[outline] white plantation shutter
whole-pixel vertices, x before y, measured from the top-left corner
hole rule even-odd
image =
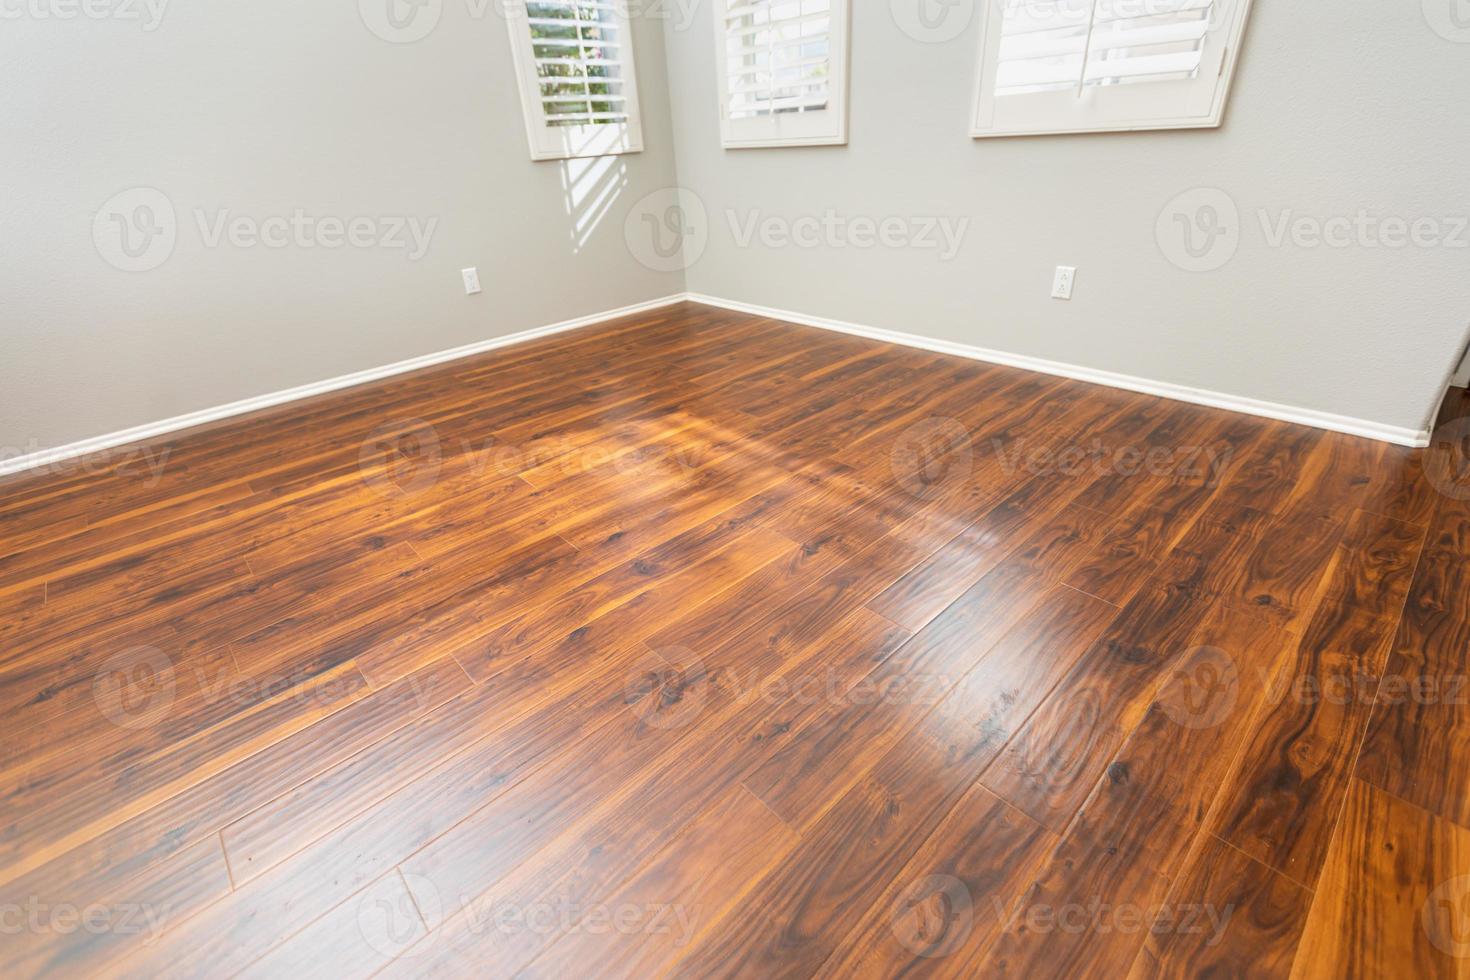
[[[532,155],[534,159],[558,159],[641,151],[642,139],[632,36],[625,0],[507,0],[506,11]]]
[[[846,141],[846,88],[849,0],[716,0],[717,66],[719,71],[722,126],[725,146],[740,147],[841,143]]]
[[[974,136],[1129,129],[1181,128],[1218,125],[1250,0],[988,0]]]

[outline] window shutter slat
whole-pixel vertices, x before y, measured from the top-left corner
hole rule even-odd
[[[729,8],[725,13],[724,28],[726,71],[728,79],[726,113],[732,119],[826,110],[830,100],[832,0],[753,0]]]
[[[626,61],[622,24],[617,19],[617,4],[595,0],[528,0],[524,28],[529,32],[547,127],[556,127],[627,123],[629,116],[625,97],[613,94],[612,87],[622,84]]]
[[[997,97],[1076,87],[1079,95],[1088,86],[1128,84],[1191,76],[1200,68],[1204,45],[1214,11],[1214,0],[1008,0],[1004,8],[995,90]]]
[[[562,160],[641,152],[643,147],[633,30],[625,0],[493,0],[503,5],[531,155],[534,160]]]

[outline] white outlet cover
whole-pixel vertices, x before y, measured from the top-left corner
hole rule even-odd
[[[1052,292],[1052,298],[1067,300],[1071,299],[1077,271],[1076,267],[1064,266],[1057,266]]]
[[[477,294],[481,292],[481,288],[477,268],[469,268],[461,270],[466,294],[471,295]]]

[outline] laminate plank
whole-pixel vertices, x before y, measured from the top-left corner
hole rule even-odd
[[[719,796],[805,725],[822,703],[810,691],[849,687],[897,651],[909,634],[865,610],[860,609],[789,657],[747,698],[722,704],[699,700],[700,686],[680,681],[675,709],[664,720],[683,728],[698,727],[640,773],[632,785],[598,805],[591,817],[551,831],[560,835],[518,863],[505,877],[481,876],[478,885],[489,888],[476,898],[525,909],[543,903],[589,907],[648,862],[659,863],[656,856],[669,842],[670,828],[687,826]],[[555,936],[531,931],[487,934],[475,927],[471,908],[448,919],[426,952],[402,963],[392,973],[418,976],[457,975],[468,967],[511,973],[536,957]],[[642,948],[641,956],[678,955],[661,944]],[[645,696],[639,703],[645,718],[663,702]],[[716,907],[701,906],[700,922],[715,915]],[[437,892],[447,883],[431,877]]]
[[[1162,928],[1149,932],[1130,972],[1129,980],[1199,976],[1288,978],[1313,898],[1312,893],[1208,833],[1180,873],[1162,911]]]
[[[1378,677],[1382,674],[1424,535],[1424,528],[1360,512],[1350,523],[1321,603],[1299,644],[1278,700],[1248,744],[1244,774],[1212,828],[1221,838],[1300,883],[1311,888],[1321,868],[1351,770],[1369,720]]]
[[[1016,724],[1044,696],[1050,678],[1047,671],[1035,671],[1036,649],[1021,623],[1015,645],[1003,642],[966,674],[965,678],[914,728],[893,744],[865,777],[840,797],[815,823],[791,858],[761,880],[743,905],[699,937],[676,968],[680,973],[699,975],[719,964],[764,975],[805,976],[813,972],[835,952],[840,939],[859,924],[867,909],[847,900],[846,896],[880,890],[895,877],[942,818],[973,783]],[[1066,646],[1082,650],[1102,624],[1081,627]],[[997,685],[998,676],[1011,679],[1010,685]]]
[[[160,803],[275,742],[300,731],[371,692],[351,661],[342,667],[233,716],[207,738],[197,737],[162,748],[126,766],[115,759],[100,760],[68,780],[65,788],[44,787],[29,799],[14,802],[19,815],[0,832],[0,863],[13,867],[23,865],[32,854],[64,849],[85,841]]]
[[[1429,525],[1421,557],[1415,573],[1395,643],[1397,650],[1409,656],[1449,664],[1461,663],[1470,644],[1464,627],[1470,616],[1464,597],[1470,593],[1470,569],[1466,566],[1470,552],[1470,504],[1447,502]]]
[[[78,843],[50,847],[32,846],[20,859],[0,866],[0,880],[9,901],[30,894],[62,894],[74,901],[111,890],[188,845],[217,834],[225,824],[346,757],[463,690],[469,682],[458,666],[451,663],[437,666],[348,705],[309,728],[289,736],[158,805]]]
[[[1028,577],[1022,569],[1006,568],[982,580],[872,675],[873,696],[833,705],[818,720],[793,739],[746,780],[744,785],[798,831],[807,829],[844,790],[862,777],[888,747],[903,738],[980,661],[996,669],[983,671],[984,682],[1012,691],[1048,686],[1071,665],[1067,655],[1079,652],[1112,618],[1113,610],[1103,602],[1066,588],[1045,589],[1044,581]]]
[[[1187,531],[1205,503],[1211,491],[1203,488],[1195,493],[1177,495],[1166,505],[1155,505],[1152,497],[1147,497],[1112,521],[1108,531],[1085,561],[1078,564],[1064,580],[1069,585],[1121,607],[1129,602],[1148,579],[1153,576],[1164,557]]]
[[[1320,589],[1329,572],[1345,527],[1343,522],[1326,518],[1304,518],[1295,513],[1272,521],[1262,533],[1260,544],[1241,565],[1235,578],[1226,587],[1224,597],[1291,632],[1299,632],[1305,628],[1320,596]]]
[[[1007,915],[1048,850],[1056,843],[1053,835],[976,784],[965,794],[873,904],[865,920],[846,935],[816,975],[823,978],[928,976],[935,977],[972,977],[969,965],[980,961]]]
[[[231,882],[219,839],[210,836],[156,864],[115,891],[84,894],[44,893],[31,895],[17,910],[36,910],[27,924],[40,926],[12,931],[0,954],[0,967],[10,976],[99,976],[105,974],[111,962],[132,950],[144,948],[183,919],[230,893]]]
[[[16,678],[19,692],[38,684],[46,697],[39,696],[13,709],[31,724],[8,744],[3,754],[7,766],[21,760],[32,766],[63,756],[99,739],[112,738],[114,751],[148,736],[160,742],[176,739],[193,717],[196,726],[206,712],[215,717],[230,710],[244,710],[250,700],[297,685],[321,669],[310,664],[249,664],[246,673],[238,672],[227,642],[237,636],[252,612],[269,619],[271,610],[285,611],[314,594],[323,602],[340,601],[348,591],[418,563],[407,548],[376,553],[363,559],[308,569],[299,576],[262,583],[252,579],[208,595],[197,608],[182,607],[168,618],[169,633],[151,624],[157,615],[121,619],[106,631],[82,634],[97,639],[116,634],[116,638],[66,659],[63,670],[47,676],[42,661]],[[132,663],[162,667],[167,673],[168,718],[130,722],[125,729],[117,723],[114,699],[100,697],[99,676]]]
[[[595,730],[579,732],[543,719],[544,733],[532,733],[521,728],[506,734],[505,740],[465,754],[405,785],[386,800],[336,828],[282,865],[272,868],[162,938],[151,952],[120,971],[123,975],[194,975],[207,970],[238,970],[332,910],[412,854],[458,824],[467,815],[491,805],[524,778],[537,759],[570,736],[577,741],[577,764],[557,768],[557,776],[568,781],[560,789],[563,806],[572,809],[605,786],[618,782],[641,752],[628,731],[630,714],[625,712]],[[499,828],[512,841],[520,825],[513,819]]]
[[[1324,431],[1281,423],[1272,423],[1252,452],[1234,472],[1230,485],[1222,490],[1221,499],[1227,503],[1248,506],[1256,510],[1279,515],[1292,503],[1304,473],[1311,473],[1316,458],[1331,448],[1323,446]]]
[[[615,790],[620,777],[630,778],[652,759],[687,735],[691,718],[716,717],[733,708],[735,701],[716,700],[711,689],[723,680],[717,670],[688,668],[674,675],[673,680],[645,686],[623,684],[634,701],[629,710],[605,730],[608,739],[594,751],[563,757],[556,767],[539,772],[531,784],[503,798],[502,804],[482,809],[412,857],[404,869],[433,882],[440,894],[475,895],[530,856],[560,830],[558,816],[574,813],[578,798],[589,804]],[[824,628],[793,636],[791,654],[776,661],[775,667],[790,670],[800,649],[811,650],[841,619]],[[590,771],[586,762],[595,759],[598,765]],[[497,840],[496,847],[486,848],[486,840]]]
[[[386,797],[404,783],[404,774],[425,771],[539,707],[544,715],[556,715],[544,706],[561,703],[567,710],[586,701],[585,689],[602,690],[633,675],[645,651],[638,636],[662,615],[713,600],[721,591],[772,559],[759,538],[753,538],[729,560],[717,555],[657,584],[632,601],[582,625],[552,650],[505,666],[477,690],[377,744],[227,827],[222,836],[240,882],[254,877],[310,843],[312,831],[341,823]],[[712,570],[728,577],[710,582]]]
[[[1463,663],[1393,654],[1379,683],[1368,732],[1357,761],[1356,772],[1361,780],[1461,826],[1470,828],[1470,674]]]
[[[550,357],[563,367],[604,364],[620,355],[633,355],[656,339],[676,345],[682,337],[694,338],[709,330],[729,330],[735,319],[682,308],[609,322],[579,336],[560,336],[473,358],[452,365],[413,372],[374,385],[312,398],[193,429],[167,440],[143,445],[158,454],[168,451],[180,471],[210,473],[210,465],[225,466],[239,459],[240,448],[263,448],[272,456],[284,455],[274,436],[280,433],[319,432],[334,424],[341,426],[358,417],[371,417],[371,411],[407,394],[421,396],[439,386],[446,374],[467,385],[485,374],[515,377],[514,368],[532,363],[545,364]],[[90,489],[129,465],[135,445],[55,468],[49,477],[28,479],[22,474],[0,484],[18,503]],[[362,432],[376,424],[369,420]]]
[[[205,564],[198,569],[181,570],[170,578],[160,579],[149,573],[127,573],[92,590],[65,578],[46,585],[47,602],[27,622],[8,645],[0,664],[3,676],[31,694],[44,693],[49,684],[21,678],[26,671],[43,671],[56,666],[56,646],[75,643],[80,646],[100,646],[99,640],[125,635],[130,631],[147,632],[176,612],[183,612],[221,592],[240,587],[253,579],[247,565],[237,560]]]
[[[400,872],[393,868],[350,899],[311,923],[288,943],[276,947],[240,971],[236,977],[267,979],[284,977],[369,978],[396,960],[428,934],[427,913],[417,908]]]
[[[484,873],[485,861],[510,861],[560,827],[558,815],[574,814],[584,805],[615,788],[661,747],[676,743],[681,731],[626,707],[627,679],[620,678],[597,693],[576,692],[582,711],[541,711],[400,788],[386,800],[361,813],[279,867],[242,886],[231,898],[194,921],[165,958],[185,972],[203,962],[232,963],[247,949],[273,946],[337,905],[376,874],[414,854],[405,871],[429,880]],[[546,767],[536,764],[550,749],[572,747]],[[452,883],[440,886],[444,894],[470,893]],[[484,847],[487,832],[501,840],[500,848]],[[448,857],[445,868],[428,864],[436,853]],[[421,850],[432,841],[434,851]]]
[[[1033,561],[1040,562],[1048,546],[1065,552],[1050,573],[1059,579],[1064,578],[1073,561],[1080,561],[1099,543],[1091,538],[1106,527],[1107,521],[1078,508],[1059,515],[1065,504],[1066,485],[1045,476],[1033,478],[936,552],[932,557],[903,576],[874,600],[871,608],[909,629],[920,630],[994,567],[1019,550],[1031,549]]]
[[[0,771],[7,785],[1,800],[65,778],[66,772],[110,753],[134,757],[177,741],[264,696],[271,687],[280,687],[281,678],[257,683],[243,681],[227,646],[192,654],[166,653],[163,647],[140,646],[116,652],[103,669],[91,673],[84,698],[70,710],[41,718],[39,710],[17,712],[30,723],[0,754]],[[39,709],[69,698],[60,697],[33,707]],[[77,757],[80,749],[87,759]]]
[[[0,600],[0,632],[0,636],[8,635],[10,627],[28,613],[39,609],[46,604],[46,589],[44,581],[25,590],[20,590]]]
[[[1155,585],[1144,590],[1121,611],[1100,640],[1077,661],[1059,685],[1059,696],[1048,700],[1015,737],[983,778],[987,788],[1056,833],[1063,833],[1122,740],[1142,718],[1168,668],[1190,649],[1189,640],[1206,616],[1219,579],[1254,545],[1254,533],[1265,518],[1255,512],[1226,509],[1222,517],[1207,513],[1158,571]]]
[[[1348,789],[1342,819],[1322,871],[1293,965],[1292,978],[1461,977],[1470,976],[1470,946],[1463,928],[1470,895],[1470,831],[1440,819],[1355,779]]]
[[[1188,640],[1188,649],[1159,690],[1142,721],[1109,762],[1105,772],[1045,863],[987,958],[974,972],[984,974],[1108,976],[1135,958],[1149,931],[1173,926],[1160,913],[1171,880],[1177,876],[1222,787],[1231,783],[1243,735],[1250,730],[1291,647],[1291,636],[1223,605],[1217,608]],[[1066,928],[1063,916],[1086,908],[1093,901],[1105,903],[1105,911],[1088,919],[1084,928]],[[1192,760],[1189,769],[1178,765],[1180,757]]]
[[[687,942],[704,919],[718,915],[739,898],[744,881],[779,860],[796,846],[799,837],[742,787],[736,784],[700,815],[674,833],[667,847],[606,899],[587,906],[574,906],[582,914],[562,936],[554,937],[546,951],[514,975],[524,978],[558,978],[582,974],[594,965],[602,976],[651,976]]]
[[[1410,523],[1428,525],[1442,494],[1426,475],[1424,462],[1427,455],[1434,454],[1440,456],[1442,471],[1447,474],[1457,472],[1453,465],[1456,449],[1442,444],[1423,451],[1390,445],[1382,446],[1372,482],[1362,505],[1362,510]]]

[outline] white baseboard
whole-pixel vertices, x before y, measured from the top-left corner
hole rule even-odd
[[[686,294],[688,301],[940,353],[958,356],[1221,409],[1269,418],[1415,448],[1429,446],[1430,431],[1396,427],[1315,410],[1237,396],[953,342],[693,293]]]
[[[0,476],[26,471],[125,445],[140,443],[196,426],[363,384],[528,341],[667,306],[687,300],[682,293],[535,328],[334,378],[206,409],[9,459],[0,459]]]
[[[532,329],[367,370],[231,403],[0,461],[0,476],[18,473],[129,444],[140,443],[189,428],[425,368],[508,346],[687,301],[878,340],[1253,415],[1260,416],[1417,448],[1429,445],[1429,431],[1408,429],[1302,408],[1252,399],[905,333],[694,293],[682,293]]]

